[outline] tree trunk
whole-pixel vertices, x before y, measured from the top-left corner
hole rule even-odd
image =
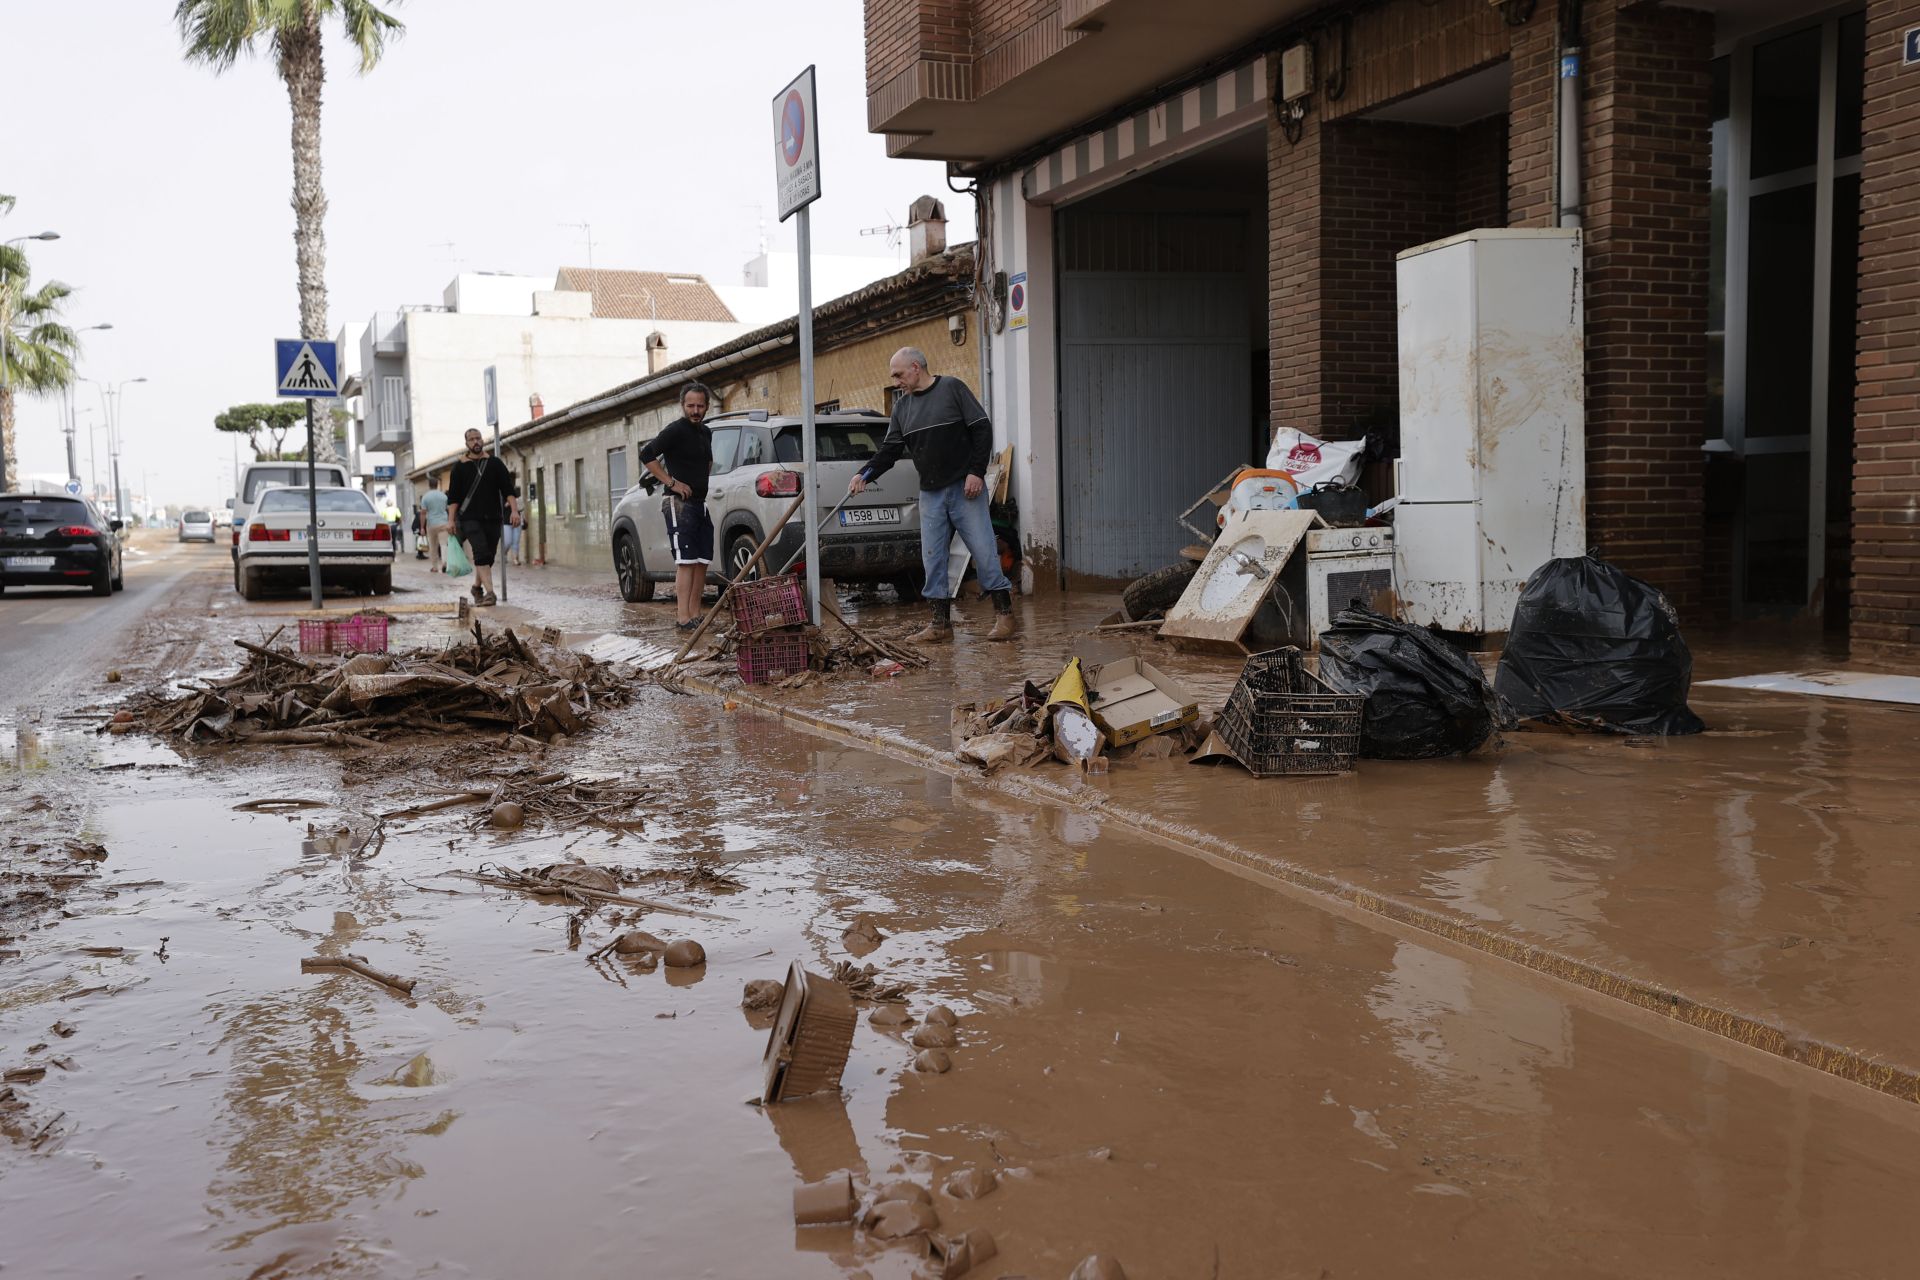
[[[310,1],[304,5],[303,23],[300,29],[281,33],[278,44],[279,68],[288,90],[292,118],[291,137],[294,183],[292,206],[296,215],[296,244],[301,336],[310,340],[328,340],[327,297],[325,280],[326,248],[324,221],[327,209],[322,172],[321,117],[324,80],[324,52],[319,7]],[[329,431],[316,440],[317,460],[339,461]]]
[[[15,441],[15,389],[10,381],[4,388],[0,388],[0,457],[4,457],[4,484],[0,484],[0,488],[24,488],[18,465]]]

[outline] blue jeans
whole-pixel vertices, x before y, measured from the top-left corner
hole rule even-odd
[[[982,588],[989,592],[1008,589],[1010,584],[1001,568],[999,552],[990,519],[988,495],[984,492],[974,500],[964,497],[964,479],[940,490],[921,490],[919,497],[920,528],[925,576],[923,595],[929,599],[952,599],[959,584],[949,582],[949,550],[953,533],[957,531],[972,557],[972,562]]]

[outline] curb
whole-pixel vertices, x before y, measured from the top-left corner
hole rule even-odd
[[[1909,1103],[1920,1104],[1920,1072],[1793,1031],[1769,1020],[1690,997],[1685,993],[1488,929],[1467,920],[1380,893],[1286,860],[1254,851],[1116,803],[1106,796],[1077,794],[1047,778],[1021,774],[990,777],[960,763],[955,757],[902,734],[873,731],[818,713],[783,705],[741,688],[723,688],[702,677],[685,676],[678,681],[685,688],[756,711],[812,733],[1033,801],[1099,815],[1139,834],[1193,856],[1223,861],[1284,883],[1320,909],[1344,909],[1426,934],[1690,1027]]]

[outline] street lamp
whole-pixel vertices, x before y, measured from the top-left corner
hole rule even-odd
[[[5,322],[0,324],[0,395],[9,387],[9,371],[7,351],[7,337],[12,326],[10,314],[0,313]],[[13,238],[0,243],[0,247],[33,241],[50,241],[60,239],[59,233],[50,230],[32,235]],[[7,460],[3,441],[0,441],[0,492],[8,488]],[[0,303],[4,303],[8,278],[5,262],[0,262]]]
[[[144,377],[120,380],[109,390],[107,381],[92,379],[82,379],[95,384],[100,393],[109,436],[109,447],[111,462],[111,480],[114,492],[115,517],[124,523],[128,521],[124,492],[121,487],[119,470],[120,452],[120,396],[127,385],[149,381]]]
[[[63,429],[67,438],[68,476],[70,480],[78,480],[76,440],[77,424],[71,380],[62,388],[66,422]],[[82,327],[75,332],[110,330],[114,327],[109,321]]]

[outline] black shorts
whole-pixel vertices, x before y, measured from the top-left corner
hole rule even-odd
[[[669,543],[675,564],[711,564],[714,552],[714,530],[711,517],[704,503],[684,502],[677,498],[669,497],[662,503]]]
[[[459,522],[460,537],[465,544],[472,563],[477,567],[488,567],[493,566],[501,538],[503,525],[499,522],[467,519],[463,517]]]

